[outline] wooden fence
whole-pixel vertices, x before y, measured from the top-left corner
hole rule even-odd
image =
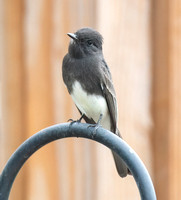
[[[65,33],[73,32],[82,27],[88,26],[96,29],[104,36],[104,52],[105,58],[111,70],[118,100],[119,120],[119,128],[126,142],[134,148],[145,164],[155,184],[158,200],[178,200],[181,195],[181,144],[181,103],[181,55],[181,2],[177,0],[156,1],[142,0],[127,1],[123,0],[95,0],[91,1],[71,0],[21,0],[7,1],[0,0],[0,146],[0,170],[2,170],[9,157],[22,142],[41,129],[56,123],[62,123],[71,118],[77,119],[79,115],[63,83],[61,75],[61,65],[63,57],[67,51],[69,39]],[[23,167],[13,186],[10,199],[27,200],[43,199],[48,200],[98,200],[119,199],[134,200],[139,199],[138,189],[132,177],[120,179],[116,171],[110,151],[101,145],[84,139],[65,139],[48,145],[35,154]]]

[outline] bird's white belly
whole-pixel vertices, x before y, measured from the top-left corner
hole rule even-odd
[[[82,87],[78,81],[75,81],[73,85],[73,89],[71,95],[72,98],[74,102],[81,112],[91,119],[92,118],[96,123],[102,113],[103,117],[101,121],[101,125],[105,128],[110,130],[110,119],[108,111],[106,99],[99,95],[95,95],[87,94],[87,93]]]

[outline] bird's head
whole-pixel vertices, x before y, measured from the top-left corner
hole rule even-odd
[[[85,57],[87,56],[94,55],[100,53],[102,53],[102,45],[103,39],[100,33],[95,30],[91,28],[81,28],[83,29],[79,29],[77,32],[73,33],[69,33],[67,34],[71,39],[69,46],[69,53],[72,57],[79,58]]]

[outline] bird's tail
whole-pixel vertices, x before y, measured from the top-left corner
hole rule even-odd
[[[126,177],[129,172],[129,171],[126,165],[122,159],[121,160],[120,156],[118,156],[113,150],[112,152],[115,163],[117,171],[120,176],[120,177],[124,178],[122,177]]]
[[[123,177],[121,178],[128,176],[126,175],[131,174],[130,170],[128,169],[125,163],[118,154],[113,151],[112,152],[115,163],[117,171],[120,176],[121,177]],[[118,129],[117,128],[116,133],[117,135],[122,138]]]

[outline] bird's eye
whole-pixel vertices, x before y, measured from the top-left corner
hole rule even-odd
[[[93,42],[90,40],[88,40],[87,43],[89,46],[93,45]]]

